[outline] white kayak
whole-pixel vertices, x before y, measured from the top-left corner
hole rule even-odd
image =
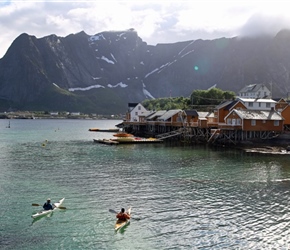
[[[130,220],[127,219],[126,221],[117,220],[115,224],[115,231],[117,231],[124,227],[130,223]],[[131,215],[131,211],[132,207],[129,207],[126,212],[127,214]]]
[[[34,219],[35,219],[42,216],[47,215],[51,213],[57,209],[61,206],[65,198],[63,198],[57,202],[52,205],[54,205],[54,209],[50,210],[43,210],[37,213],[32,215],[31,217]]]

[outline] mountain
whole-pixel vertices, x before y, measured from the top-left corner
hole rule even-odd
[[[196,89],[207,89],[213,86],[223,89],[237,92],[246,85],[257,83],[264,83],[271,89],[274,97],[286,97],[290,91],[290,30],[282,30],[274,37],[223,38],[212,40],[198,40],[186,41],[170,44],[149,45],[140,38],[134,28],[123,31],[114,31],[102,32],[92,36],[82,32],[64,37],[53,35],[40,38],[26,34],[22,34],[14,40],[4,57],[0,61],[0,111],[11,109],[18,110],[65,111],[104,114],[112,114],[125,113],[129,102],[140,102],[147,98],[156,98],[174,96],[188,96]]]

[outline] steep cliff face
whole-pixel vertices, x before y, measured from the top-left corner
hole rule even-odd
[[[26,110],[57,110],[89,112],[106,114],[115,113],[125,113],[128,102],[140,102],[147,98],[154,98],[174,96],[189,96],[194,89],[206,89],[213,86],[226,90],[238,91],[246,85],[256,83],[263,83],[273,90],[273,97],[286,97],[290,89],[290,32],[286,30],[281,31],[274,37],[240,38],[208,40],[185,41],[172,44],[159,44],[155,46],[151,46],[142,41],[135,30],[131,30],[104,32],[91,36],[83,32],[65,37],[59,37],[52,35],[38,39],[27,34],[22,34],[14,41],[5,55],[0,61],[0,111],[6,110],[10,108]]]

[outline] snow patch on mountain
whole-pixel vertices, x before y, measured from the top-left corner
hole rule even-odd
[[[105,88],[104,86],[100,85],[91,85],[93,86],[83,87],[85,88],[79,87],[75,88],[71,88],[67,89],[71,92],[78,91],[86,91],[97,88]]]
[[[89,40],[89,41],[93,41],[91,42],[101,40],[106,40],[106,38],[102,35],[104,34],[98,34],[100,35],[95,35],[90,37]]]
[[[96,58],[99,59],[106,61],[106,62],[111,64],[115,64],[115,62],[111,60],[104,56],[100,57],[102,58],[98,57]]]
[[[193,41],[191,42],[184,47],[178,54],[179,55],[188,47],[195,42]]]
[[[147,98],[155,99],[155,98],[146,88],[146,84],[145,86],[144,82],[142,82],[143,86],[143,93],[146,97]]]
[[[111,56],[116,63],[117,61],[113,54],[111,52]]]
[[[194,50],[192,50],[182,55],[181,57],[183,57],[189,54],[194,52]]]
[[[58,88],[61,88],[55,83],[53,83],[54,86]]]
[[[126,88],[128,85],[125,84],[121,82],[115,85],[108,84],[107,86],[110,88],[114,88],[118,87],[118,86],[122,88]]]

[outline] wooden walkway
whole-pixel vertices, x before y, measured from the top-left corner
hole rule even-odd
[[[165,133],[157,135],[156,134],[156,138],[163,140],[169,138],[170,138],[184,134],[184,128],[180,128],[180,129]]]

